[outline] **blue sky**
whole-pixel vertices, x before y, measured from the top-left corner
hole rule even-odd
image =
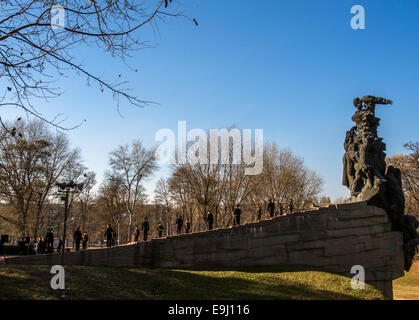
[[[344,133],[353,125],[351,117],[355,109],[352,105],[353,98],[369,94],[394,99],[394,106],[378,106],[377,115],[381,120],[379,134],[387,145],[387,155],[404,152],[403,143],[418,140],[419,44],[419,2],[415,0],[358,1],[336,0],[251,1],[227,0],[183,0],[183,4],[190,9],[188,15],[198,20],[199,26],[182,19],[172,20],[167,24],[160,24],[159,35],[156,40],[148,28],[141,35],[144,40],[150,40],[154,48],[138,51],[130,61],[139,71],[134,72],[96,48],[78,48],[75,53],[89,69],[109,80],[116,80],[120,73],[138,97],[159,103],[140,110],[122,100],[121,111],[123,117],[119,116],[110,93],[102,92],[94,85],[86,87],[86,79],[70,73],[61,83],[66,92],[62,97],[38,105],[38,111],[49,117],[65,112],[68,126],[87,120],[81,127],[68,133],[73,145],[81,148],[85,164],[101,178],[107,166],[109,152],[118,146],[140,138],[146,146],[157,145],[153,135],[161,128],[177,129],[177,120],[186,120],[188,128],[221,128],[235,125],[240,128],[264,129],[264,141],[276,142],[280,147],[288,147],[296,154],[304,158],[306,166],[320,173],[325,180],[324,193],[334,198],[350,194],[341,184]],[[358,4],[365,7],[366,30],[354,30],[350,28],[351,7]],[[168,173],[163,169],[145,184],[151,193],[158,177]],[[5,118],[14,119],[20,112],[9,108],[1,113]]]

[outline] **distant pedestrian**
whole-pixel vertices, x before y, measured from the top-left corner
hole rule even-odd
[[[284,214],[284,208],[282,203],[279,203],[279,214],[282,215]]]
[[[191,223],[189,219],[187,219],[185,223],[185,231],[186,233],[190,233],[191,229]]]
[[[51,228],[49,228],[46,235],[45,240],[46,238],[47,249],[47,253],[51,253],[53,252],[53,248],[54,236]]]
[[[242,212],[241,211],[239,204],[238,205],[237,203],[236,208],[233,213],[233,224],[234,226],[239,225],[240,225],[240,217]]]
[[[272,199],[269,199],[268,208],[268,210],[270,217],[274,217],[275,207],[274,203],[273,203]]]
[[[292,214],[293,212],[294,207],[293,200],[294,199],[290,198],[288,208],[289,206],[289,213]]]
[[[213,225],[214,219],[212,212],[209,210],[208,210],[206,219],[208,224],[208,230],[212,230],[213,229]]]
[[[40,238],[38,238],[38,239],[34,241],[33,245],[35,253],[35,254],[39,255],[37,254],[40,254],[39,244],[40,240]]]
[[[259,205],[256,205],[256,211],[257,217],[257,221],[260,221],[262,217],[262,210]]]
[[[80,249],[80,245],[82,238],[82,234],[80,230],[80,227],[77,227],[76,231],[74,233],[73,237],[76,247],[76,251],[79,251]]]
[[[178,235],[182,232],[183,220],[179,215],[176,221],[177,227],[177,235]]]
[[[59,239],[57,249],[57,253],[58,253],[64,250],[63,245],[64,244],[62,239]]]
[[[111,224],[107,224],[107,228],[104,234],[105,237],[107,241],[107,246],[108,248],[112,246],[113,232],[114,234],[114,232],[111,226],[109,225]]]
[[[83,250],[87,250],[89,237],[88,236],[87,232],[85,230],[82,234],[82,244]]]
[[[140,230],[138,226],[135,226],[134,235],[134,241],[137,242],[139,241],[140,235]]]
[[[147,218],[146,216],[142,225],[143,237],[144,241],[147,241],[148,234],[149,228],[149,223]]]
[[[37,247],[37,254],[45,254],[46,244],[44,240],[44,238],[38,238]]]
[[[160,221],[157,226],[158,236],[160,238],[162,237],[164,228],[162,222]]]

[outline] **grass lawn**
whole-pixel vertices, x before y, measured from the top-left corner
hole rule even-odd
[[[419,260],[416,260],[412,266],[410,271],[405,273],[405,276],[394,281],[393,282],[394,299],[401,300],[419,300]]]
[[[342,276],[303,267],[281,267],[247,268],[243,270],[191,270],[100,267],[66,267],[67,299],[164,299],[228,299],[246,299],[250,300],[259,299],[383,299],[382,293],[367,285],[365,290],[352,290],[350,286],[350,279]],[[51,275],[47,266],[0,265],[0,299],[58,299],[59,293],[50,288]]]

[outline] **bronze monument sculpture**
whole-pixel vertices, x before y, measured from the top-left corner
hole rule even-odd
[[[392,104],[392,100],[368,95],[361,98],[355,98],[353,103],[357,110],[351,119],[357,124],[347,132],[344,144],[345,152],[343,159],[343,178],[342,183],[350,189],[352,201],[365,201],[369,204],[385,209],[389,216],[393,231],[403,231],[404,244],[405,270],[409,270],[419,242],[419,235],[416,231],[418,221],[414,216],[404,215],[405,201],[402,186],[400,169],[390,166],[386,167],[385,156],[386,144],[378,137],[377,130],[380,119],[375,116],[375,105],[380,104],[384,105]]]

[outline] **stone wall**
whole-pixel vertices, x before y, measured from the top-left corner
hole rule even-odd
[[[65,254],[63,262],[61,255],[56,254],[10,258],[6,263],[23,264],[41,264],[52,265],[56,264],[94,266],[135,266],[158,267],[228,267],[290,265],[305,265],[318,267],[347,276],[352,277],[350,273],[351,267],[355,265],[362,265],[366,272],[366,282],[381,290],[386,296],[392,298],[392,280],[404,276],[402,242],[402,234],[398,232],[391,232],[391,226],[385,211],[377,207],[367,206],[365,202],[332,205],[290,215],[281,216],[255,223],[250,223],[237,227],[150,240],[152,241],[106,249],[91,250]]]

